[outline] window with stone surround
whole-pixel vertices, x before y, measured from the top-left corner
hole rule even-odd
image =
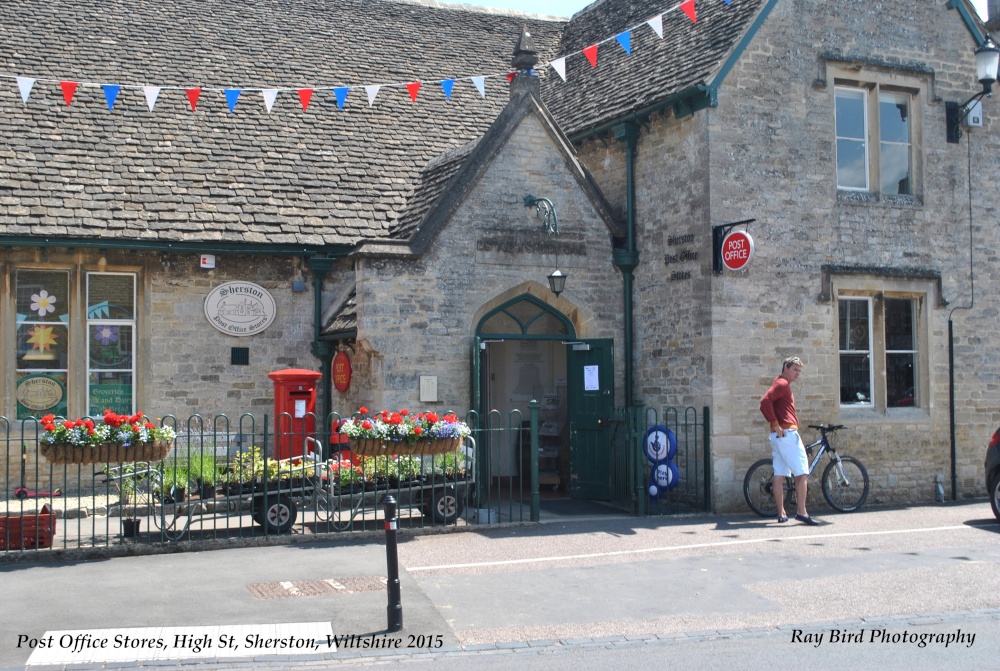
[[[921,193],[921,101],[926,100],[931,73],[918,70],[900,69],[887,64],[834,62],[827,62],[827,76],[833,80],[835,141],[837,184],[839,191],[894,197],[919,197]]]
[[[13,411],[17,419],[38,418],[50,413],[59,416],[99,415],[107,408],[130,415],[135,409],[136,282],[136,274],[124,272],[90,272],[67,268],[39,268],[19,267],[12,271],[15,314],[14,393],[6,396],[15,403],[0,408],[0,415]],[[78,304],[78,297],[83,297],[84,307]]]
[[[924,398],[921,365],[924,296],[920,295],[854,292],[841,294],[837,300],[840,383],[840,402],[842,407],[857,407],[884,410],[922,406]]]

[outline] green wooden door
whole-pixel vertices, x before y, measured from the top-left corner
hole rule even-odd
[[[614,399],[613,340],[600,339],[568,344],[567,377],[570,438],[570,484],[569,491],[571,498],[595,500],[611,500],[611,435],[609,418],[613,415]]]

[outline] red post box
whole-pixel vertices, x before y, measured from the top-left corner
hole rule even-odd
[[[318,372],[301,369],[286,369],[269,373],[268,377],[274,381],[274,407],[276,446],[275,458],[287,459],[315,451],[313,444],[305,439],[314,437],[316,426],[316,383],[323,376]]]

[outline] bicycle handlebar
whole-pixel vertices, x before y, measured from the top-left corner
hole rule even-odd
[[[830,425],[808,425],[808,428],[816,429],[824,433],[830,432],[834,432],[848,427],[841,425]]]

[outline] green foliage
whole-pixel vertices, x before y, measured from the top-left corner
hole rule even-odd
[[[188,463],[188,470],[191,480],[198,481],[205,485],[211,485],[216,483],[219,478],[219,466],[213,453],[202,453],[198,454],[193,454]]]

